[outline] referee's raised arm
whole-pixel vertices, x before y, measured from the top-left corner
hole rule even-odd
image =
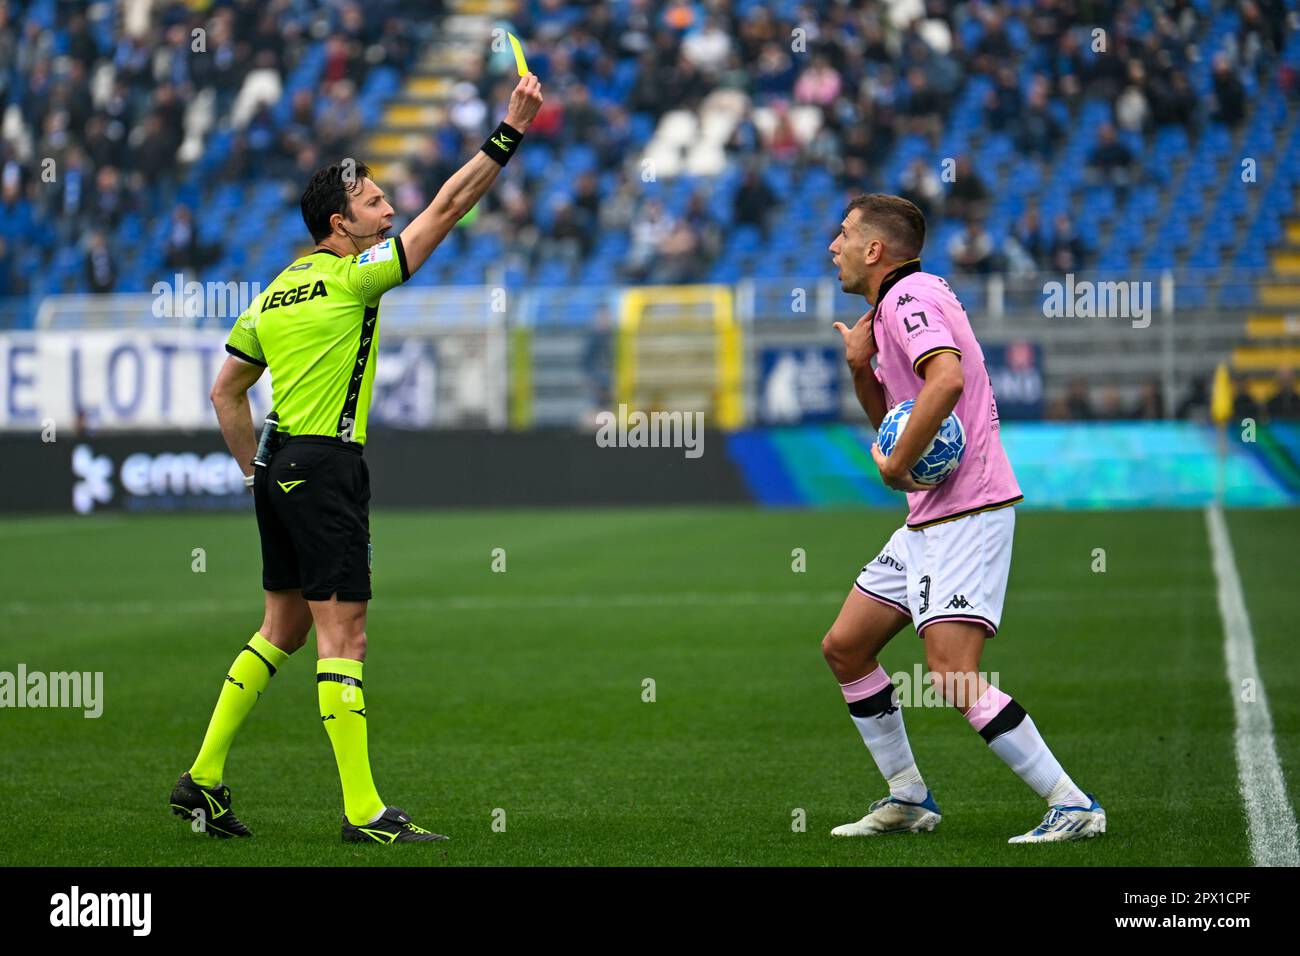
[[[446,182],[425,210],[414,219],[400,235],[409,274],[416,272],[460,219],[469,212],[490,187],[505,164],[517,149],[522,136],[535,117],[543,101],[539,79],[530,72],[521,79],[512,93],[505,119],[490,136],[479,151]]]

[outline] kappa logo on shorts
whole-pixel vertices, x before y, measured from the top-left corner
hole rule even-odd
[[[285,482],[277,480],[277,483],[285,493],[288,493],[301,484],[305,483],[306,479],[302,479]]]
[[[972,608],[974,605],[967,601],[966,596],[959,594],[955,594],[945,606],[945,609],[963,609]]]

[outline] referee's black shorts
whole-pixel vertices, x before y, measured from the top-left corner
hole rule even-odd
[[[293,436],[275,451],[268,466],[255,468],[254,496],[263,560],[263,585],[266,590],[301,589],[306,600],[328,600],[336,593],[339,600],[366,601],[371,598],[371,548],[368,521],[370,491],[368,470],[359,445],[326,436]]]

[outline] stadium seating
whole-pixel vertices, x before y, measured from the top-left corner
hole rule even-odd
[[[553,135],[534,134],[511,173],[526,190],[537,238],[526,256],[504,244],[494,195],[454,249],[438,252],[416,285],[473,284],[492,279],[533,287],[603,285],[624,280],[635,223],[599,232],[582,262],[561,261],[546,240],[558,204],[572,200],[578,174],[591,170],[606,203],[630,176],[639,200],[660,200],[670,218],[683,215],[693,195],[700,196],[721,237],[721,255],[701,259],[695,280],[730,283],[752,276],[824,278],[826,232],[846,196],[865,188],[899,191],[908,164],[966,156],[988,192],[982,216],[995,250],[1003,250],[1027,208],[1037,207],[1045,244],[1054,242],[1057,216],[1069,217],[1086,252],[1079,267],[1113,275],[1178,271],[1178,308],[1250,310],[1238,356],[1243,368],[1266,370],[1291,360],[1297,341],[1287,318],[1297,310],[1295,190],[1300,172],[1300,128],[1294,110],[1300,43],[1291,33],[1278,57],[1235,61],[1231,72],[1244,91],[1245,114],[1228,126],[1213,113],[1216,53],[1240,54],[1242,19],[1234,4],[1194,0],[1179,42],[1167,44],[1196,98],[1194,120],[1118,131],[1135,160],[1127,183],[1085,174],[1102,126],[1115,121],[1115,103],[1087,82],[1073,101],[1057,81],[1047,108],[1063,135],[1046,160],[1026,154],[1012,128],[994,128],[985,109],[997,79],[979,65],[989,21],[967,5],[935,5],[960,40],[946,56],[960,75],[937,133],[927,134],[905,122],[911,84],[902,62],[867,64],[864,77],[894,116],[892,145],[872,150],[864,181],[847,177],[835,154],[845,132],[832,106],[790,102],[797,63],[785,75],[732,82],[709,78],[688,101],[656,113],[635,100],[646,66],[620,39],[639,22],[627,0],[611,3],[611,50],[584,34],[585,5],[548,5],[545,31],[532,34],[533,11],[504,0],[454,0],[419,13],[400,11],[410,50],[357,73],[356,104],[366,127],[352,143],[392,195],[423,139],[436,134],[453,160],[473,146],[476,130],[451,131],[457,96],[492,99],[508,87],[513,63],[507,50],[473,50],[496,26],[519,32],[557,105],[582,81],[605,122],[616,104],[632,106],[622,164],[603,162],[599,145],[565,133],[563,118]],[[295,199],[303,173],[290,162],[241,159],[258,135],[293,123],[295,96],[312,95],[316,123],[330,111],[331,41],[351,36],[347,7],[304,1],[278,9],[287,41],[279,69],[248,69],[238,90],[186,127],[194,161],[141,186],[110,232],[118,291],[144,291],[173,271],[165,265],[170,211],[182,203],[197,211],[199,238],[215,255],[191,271],[206,279],[265,279],[305,245]],[[5,288],[27,296],[0,312],[10,324],[30,324],[41,295],[89,290],[84,252],[76,243],[53,248],[32,240],[40,222],[59,214],[31,178],[41,131],[10,109],[5,125],[6,155],[23,168],[28,186],[0,217]],[[1021,98],[1060,68],[1056,37],[1037,41],[1028,29],[1029,2],[1015,2],[1005,22]],[[59,53],[84,44],[51,0],[15,4],[8,28],[15,37],[34,23]],[[756,159],[775,199],[765,229],[735,222],[735,199],[746,165]],[[88,22],[88,35],[101,65],[124,61],[124,19],[107,15]],[[935,215],[925,256],[934,272],[954,273],[948,242],[963,228],[958,218]],[[1112,42],[1120,55],[1136,59],[1143,38],[1157,31],[1157,4],[1143,4]],[[783,26],[802,22],[804,4],[743,1],[734,5],[733,37],[766,8]],[[16,62],[4,69],[6,104],[28,104],[32,65]],[[577,297],[561,317],[542,309],[533,321],[591,322],[598,297]],[[207,22],[202,15],[164,3],[148,39],[161,42],[166,24]],[[646,39],[678,49],[685,32],[663,22],[655,4]],[[852,30],[829,31],[813,47],[842,57]],[[971,308],[984,306],[984,287],[956,277]],[[1071,70],[1090,71],[1101,61],[1085,42]],[[152,92],[136,78],[134,110],[140,120]],[[749,125],[757,138],[749,151],[728,143]],[[772,142],[787,117],[793,145]],[[1252,160],[1255,179],[1242,189],[1243,160]],[[640,182],[643,159],[653,160],[654,178]],[[73,239],[87,231],[73,221],[63,227]],[[831,16],[831,4],[813,3],[820,20]],[[608,68],[596,69],[593,51],[610,57]],[[259,99],[268,97],[269,116],[258,116]],[[376,23],[399,10],[386,2]],[[883,68],[892,65],[899,75],[890,86]],[[559,22],[572,24],[573,36],[556,31]],[[653,271],[641,281],[668,281]],[[902,37],[920,43],[921,29]]]

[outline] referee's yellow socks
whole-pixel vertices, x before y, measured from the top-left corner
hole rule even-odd
[[[231,665],[197,757],[189,772],[194,782],[202,786],[217,786],[221,782],[228,753],[235,736],[276,671],[290,657],[287,653],[271,644],[258,632],[253,635]]]
[[[354,659],[324,658],[317,661],[318,695],[322,722],[332,744],[342,784],[345,814],[349,822],[355,825],[363,825],[376,819],[386,809],[374,785],[368,758],[366,711],[362,683],[363,663]]]

